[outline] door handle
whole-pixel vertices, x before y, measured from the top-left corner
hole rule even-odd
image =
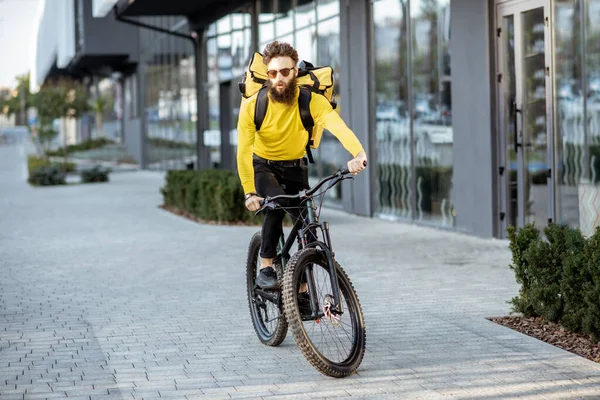
[[[513,101],[514,124],[514,150],[516,154],[518,150],[518,149],[521,145],[518,141],[518,129],[517,114],[521,114],[522,117],[522,110],[517,108],[517,106],[516,101]]]

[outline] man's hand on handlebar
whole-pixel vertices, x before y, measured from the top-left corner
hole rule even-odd
[[[367,160],[366,153],[361,151],[358,155],[347,163],[348,169],[348,170],[351,174],[355,176],[360,172],[365,169],[367,164]]]
[[[249,211],[254,212],[260,209],[261,207],[261,203],[264,199],[263,198],[256,195],[254,195],[250,197],[245,201],[245,206]]]

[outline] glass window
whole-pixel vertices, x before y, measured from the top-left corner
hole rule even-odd
[[[318,35],[318,42],[317,46],[318,50],[318,63],[321,65],[327,65],[332,66],[335,72],[339,74],[340,66],[340,21],[339,17],[320,22],[317,27]]]
[[[244,31],[237,31],[232,33],[231,38],[232,43],[231,48],[232,63],[233,69],[233,73],[232,71],[234,77],[240,77],[240,80],[244,69],[246,68],[248,55],[247,48],[248,50],[247,44],[245,41],[245,36]]]
[[[275,21],[275,33],[278,38],[282,36],[294,32],[294,14],[293,10],[289,10],[289,11],[280,15]]]
[[[217,26],[214,22],[213,24],[209,25],[207,32],[207,36],[215,36],[217,33]]]
[[[432,0],[412,4],[411,8],[412,76],[413,107],[412,114],[414,120],[413,133],[414,162],[416,167],[415,187],[416,193],[416,220],[430,220],[442,225],[453,225],[451,196],[453,163],[452,158],[453,136],[451,116],[449,56],[449,0]]]
[[[117,142],[121,141],[121,127],[122,111],[120,103],[120,83],[118,79],[108,78],[98,80],[89,91],[92,101],[93,110],[90,118],[95,120],[95,124],[89,128],[92,133],[92,137],[103,137]]]
[[[585,143],[584,162],[586,174],[584,178],[595,186],[600,185],[600,69],[600,0],[589,0],[585,2],[586,6],[585,31],[586,36],[585,41],[586,92],[587,100],[586,108],[588,125],[585,134]],[[596,211],[596,217],[599,215]]]
[[[317,14],[320,21],[328,18],[338,16],[340,12],[339,8],[339,4],[340,0],[317,0]]]
[[[256,49],[252,48],[252,33],[250,28],[246,28],[245,30],[244,28],[244,41],[245,45],[244,50],[245,50],[244,63],[244,67],[248,64],[251,56],[254,51],[259,49]]]
[[[208,81],[210,83],[214,83],[218,82],[218,75],[217,52],[217,40],[218,39],[215,38],[207,40],[207,47]]]
[[[407,34],[408,20],[407,4],[392,0],[380,0],[373,3],[375,68],[376,129],[375,133],[378,157],[376,195],[377,201],[377,213],[404,218],[411,218],[412,214],[411,198],[413,193],[411,171],[410,129],[408,96],[409,92],[408,49],[408,38]]]
[[[593,233],[592,223],[598,216],[597,210],[600,205],[593,200],[597,195],[600,182],[600,137],[598,127],[600,123],[600,25],[600,0],[556,0],[554,4],[555,88],[555,114],[557,137],[556,149],[557,177],[556,200],[558,221],[580,229],[588,235]]]
[[[217,21],[217,34],[222,34],[229,33],[231,30],[231,17],[232,16],[228,15]]]
[[[234,30],[237,29],[241,29],[245,27],[246,25],[245,23],[248,15],[243,13],[236,13],[231,15],[232,21],[232,27]]]
[[[217,37],[217,59],[219,74],[219,79],[222,81],[231,79],[232,77],[233,60],[232,55],[232,36],[230,33],[225,35],[221,35]]]
[[[301,29],[311,25],[314,25],[316,21],[316,10],[314,2],[310,2],[300,6],[296,8],[295,19],[296,29]]]
[[[295,36],[295,47],[297,51],[300,60],[305,60],[313,62],[313,64],[317,62],[317,45],[316,26],[312,24],[312,26],[296,31]]]
[[[294,39],[294,34],[292,33],[290,33],[286,35],[281,35],[277,37],[277,40],[281,42],[285,42],[290,44],[293,46],[295,46]]]
[[[185,168],[185,163],[196,159],[196,142],[195,123],[197,115],[194,48],[188,40],[154,32],[143,31],[142,36],[147,35],[152,40],[142,40],[147,44],[145,48],[146,106],[145,114],[147,131],[146,150],[149,169],[178,169]],[[181,22],[176,18],[159,17],[154,21],[156,26],[170,27]]]
[[[305,30],[308,34],[297,35],[298,41],[298,47],[302,49],[306,46],[306,51],[310,51],[314,54],[307,60],[312,62],[316,65],[327,65],[332,67],[334,72],[334,77],[339,77],[340,73],[340,21],[338,15],[319,23],[314,32],[314,27]],[[315,164],[309,171],[313,177],[312,180],[317,180],[322,177],[334,172],[346,163],[349,157],[349,153],[343,147],[337,138],[327,131],[324,131],[319,148],[313,154],[315,160]],[[329,199],[339,203],[342,197],[342,185],[338,185],[326,193]],[[344,104],[342,98],[336,95],[334,99],[339,106],[335,110],[339,113]],[[334,92],[339,94],[339,81],[336,81]],[[301,41],[302,43],[309,42],[309,47],[305,44],[300,45]],[[316,42],[313,38],[315,33],[317,33]]]
[[[568,197],[568,192],[573,192],[576,198],[577,185],[581,179],[584,168],[580,165],[583,141],[576,142],[573,137],[573,132],[584,132],[583,84],[581,70],[581,47],[576,45],[581,39],[581,23],[578,0],[560,0],[555,3],[555,13],[554,17],[555,25],[555,48],[554,53],[556,62],[555,77],[556,90],[555,97],[556,128],[558,140],[556,144],[558,157],[559,171],[557,190],[557,212],[559,221],[577,225],[579,217],[578,208],[565,207],[564,197]]]
[[[265,22],[259,24],[259,43],[261,43],[261,49],[268,43],[275,39],[275,35],[274,24],[273,22]]]

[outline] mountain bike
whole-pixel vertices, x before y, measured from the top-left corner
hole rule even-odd
[[[276,202],[282,199],[294,200],[300,204],[300,216],[295,222],[287,239],[283,232],[280,238],[274,265],[282,290],[263,290],[254,284],[260,267],[259,251],[261,244],[261,232],[254,234],[248,247],[246,273],[249,308],[255,330],[260,341],[267,346],[278,346],[285,340],[289,324],[296,343],[309,363],[323,374],[333,377],[342,377],[352,374],[359,366],[365,354],[366,337],[363,313],[357,294],[347,274],[334,258],[328,222],[319,222],[324,193],[343,180],[352,178],[346,168],[324,178],[311,189],[302,191],[296,195],[281,195],[265,198],[257,214],[266,210],[282,209],[288,213],[292,207],[283,207]],[[297,242],[297,251],[290,256],[293,244]],[[317,208],[315,199],[321,196],[321,202]],[[329,183],[325,189],[319,192],[325,183]]]

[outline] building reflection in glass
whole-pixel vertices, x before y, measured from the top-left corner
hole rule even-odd
[[[449,35],[450,9],[448,0],[435,0],[424,2],[413,2],[409,8],[409,1],[397,0],[378,0],[373,3],[376,103],[376,130],[378,162],[377,169],[377,212],[380,216],[425,221],[445,226],[452,226],[454,222],[452,202],[452,159],[453,137],[451,115],[451,83]]]
[[[600,179],[600,0],[556,0],[554,4],[555,82],[554,104],[556,125],[556,155],[557,185],[556,198],[558,221],[574,227],[579,227],[587,234],[594,232],[591,225],[598,217],[599,203],[598,188]]]
[[[142,43],[145,51],[146,113],[145,117],[147,130],[146,150],[148,168],[161,170],[186,168],[186,164],[196,160],[196,127],[197,111],[195,81],[194,49],[191,41],[154,31],[142,30]],[[187,26],[184,19],[173,17],[150,17],[148,22],[156,26],[185,33]]]

